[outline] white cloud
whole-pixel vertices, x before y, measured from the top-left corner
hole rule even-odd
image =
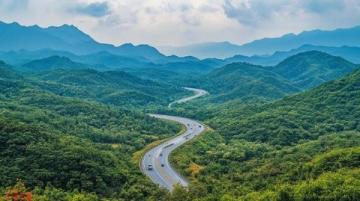
[[[240,43],[263,37],[274,37],[290,32],[299,32],[303,30],[316,28],[329,29],[357,25],[360,21],[360,2],[355,0],[248,0],[124,0],[5,0],[0,0],[0,19],[9,22],[14,20],[27,25],[38,24],[42,26],[69,24],[73,24],[102,42],[107,42],[117,44],[128,42],[157,44],[158,45],[178,45],[209,41],[229,41]]]

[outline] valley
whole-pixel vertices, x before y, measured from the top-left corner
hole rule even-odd
[[[142,172],[148,176],[152,181],[160,186],[165,188],[171,191],[177,183],[182,186],[188,186],[188,182],[184,179],[172,168],[168,158],[172,152],[183,144],[200,134],[205,130],[205,125],[197,122],[197,121],[181,117],[164,115],[154,114],[149,115],[153,117],[177,122],[186,127],[186,131],[180,135],[165,142],[153,148],[146,153],[144,155],[141,162],[141,168]],[[189,97],[183,98],[172,103],[184,103],[208,94],[205,90],[190,88],[184,88],[195,93],[194,95]],[[170,102],[169,107],[170,108],[172,104]]]
[[[258,201],[358,201],[360,196],[360,57],[358,38],[359,27],[323,31],[313,30],[271,38],[264,38],[240,45],[223,42],[202,43],[168,49],[181,55],[166,55],[150,45],[125,43],[120,45],[107,44],[99,42],[73,25],[43,27],[0,22],[0,201],[8,201],[7,194],[31,194],[33,201]],[[147,13],[157,13],[151,9]]]

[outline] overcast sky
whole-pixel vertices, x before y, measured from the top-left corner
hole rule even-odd
[[[155,45],[169,45],[174,46],[211,41],[228,41],[239,44],[261,38],[278,36],[288,33],[297,33],[304,30],[319,29],[332,29],[340,27],[350,27],[360,24],[360,0],[0,0],[0,20],[7,22],[15,21],[25,25],[37,24],[44,27],[52,25],[72,24],[89,34],[98,41],[117,45],[127,42],[131,42],[136,44],[145,43]]]

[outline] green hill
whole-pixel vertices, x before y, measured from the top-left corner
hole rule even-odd
[[[220,103],[235,100],[241,100],[245,101],[254,100],[263,100],[268,101],[274,100],[302,91],[318,86],[323,83],[338,78],[347,74],[358,68],[358,66],[339,57],[316,51],[310,51],[292,56],[286,59],[276,66],[271,67],[267,67],[245,63],[233,63],[213,70],[198,81],[192,83],[198,87],[202,87],[210,91],[213,96],[210,97],[210,101]]]
[[[85,64],[78,63],[73,61],[66,57],[54,56],[50,56],[52,57],[49,57],[37,60],[34,60],[23,65],[22,65],[20,69],[26,71],[35,72],[48,71],[56,69],[82,69],[87,68],[89,67]]]
[[[34,84],[43,89],[48,90],[56,94],[74,97],[88,98],[102,102],[120,106],[131,105],[146,105],[154,103],[161,104],[166,104],[177,97],[185,93],[183,89],[169,85],[149,80],[142,79],[121,71],[111,71],[101,72],[94,70],[88,69],[70,70],[61,69],[34,75]]]
[[[205,122],[216,131],[211,131],[189,144],[177,150],[172,159],[174,165],[183,171],[193,183],[189,193],[189,201],[201,197],[206,200],[220,200],[226,198],[230,200],[356,200],[360,195],[359,161],[360,131],[359,118],[360,114],[360,69],[340,79],[326,83],[316,88],[300,94],[291,96],[278,101],[261,106],[246,107],[239,105],[223,109]],[[194,167],[201,170],[194,173]]]
[[[318,85],[327,81],[333,80],[344,75],[349,73],[358,67],[351,62],[347,61],[340,57],[336,57],[322,52],[316,51],[308,51],[310,52],[301,53],[290,57],[286,59],[273,68],[274,72],[278,73],[292,82],[297,86],[305,89],[313,87]]]
[[[205,78],[206,87],[211,93],[217,96],[213,99],[218,102],[235,99],[251,99],[255,98],[268,99],[277,99],[283,97],[288,94],[294,93],[300,91],[300,90],[292,85],[289,81],[277,74],[271,71],[266,67],[259,66],[246,63],[233,63],[212,71]]]
[[[4,62],[0,60],[0,78],[5,79],[19,79],[21,77],[17,72],[13,70],[11,66],[10,66]]]
[[[239,117],[236,124],[225,121],[224,133],[230,137],[236,137],[244,138],[251,141],[271,143],[271,144],[290,145],[304,139],[313,139],[325,133],[342,131],[347,130],[359,130],[360,128],[357,122],[357,118],[359,114],[360,101],[360,70],[357,71],[339,80],[332,81],[307,92],[297,95],[288,97],[284,99],[271,104],[266,105],[251,112],[244,118]],[[238,115],[245,112],[235,110],[232,116]]]
[[[21,180],[36,196],[43,195],[45,200],[60,200],[57,198],[76,199],[80,196],[90,197],[98,200],[103,197],[127,200],[133,199],[133,193],[137,194],[137,201],[165,194],[143,176],[138,168],[138,164],[132,161],[132,154],[154,141],[176,134],[180,130],[180,126],[169,122],[160,121],[150,117],[143,113],[137,112],[76,97],[62,96],[40,87],[41,83],[36,84],[36,79],[29,80],[26,76],[23,80],[11,79],[1,79],[0,86],[1,91],[0,102],[0,192],[4,193],[5,187],[13,186],[16,182]],[[114,80],[97,79],[95,84],[123,80],[122,73],[112,73],[106,77]],[[54,88],[58,88],[59,84],[54,84]],[[140,80],[139,85],[149,83],[144,83]],[[36,201],[41,198],[35,196]]]

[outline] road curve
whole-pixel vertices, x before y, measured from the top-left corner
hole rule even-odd
[[[175,121],[182,124],[186,127],[186,131],[182,134],[171,139],[157,146],[146,152],[142,159],[141,164],[141,171],[147,176],[156,184],[171,191],[175,184],[179,184],[183,186],[187,186],[188,182],[178,173],[172,168],[169,162],[169,155],[177,148],[201,133],[205,130],[205,126],[197,121],[186,118],[174,116],[155,114],[150,114],[150,116],[157,118]],[[186,102],[191,100],[208,94],[205,90],[190,88],[184,88],[195,92],[195,95],[193,96],[181,99],[182,101],[176,103],[181,103]]]
[[[188,87],[184,87],[184,89],[194,92],[194,95],[192,96],[186,97],[172,102],[167,106],[170,108],[171,108],[173,104],[178,104],[190,101],[191,100],[198,98],[202,96],[204,96],[210,94],[206,91],[201,89],[192,88]]]

